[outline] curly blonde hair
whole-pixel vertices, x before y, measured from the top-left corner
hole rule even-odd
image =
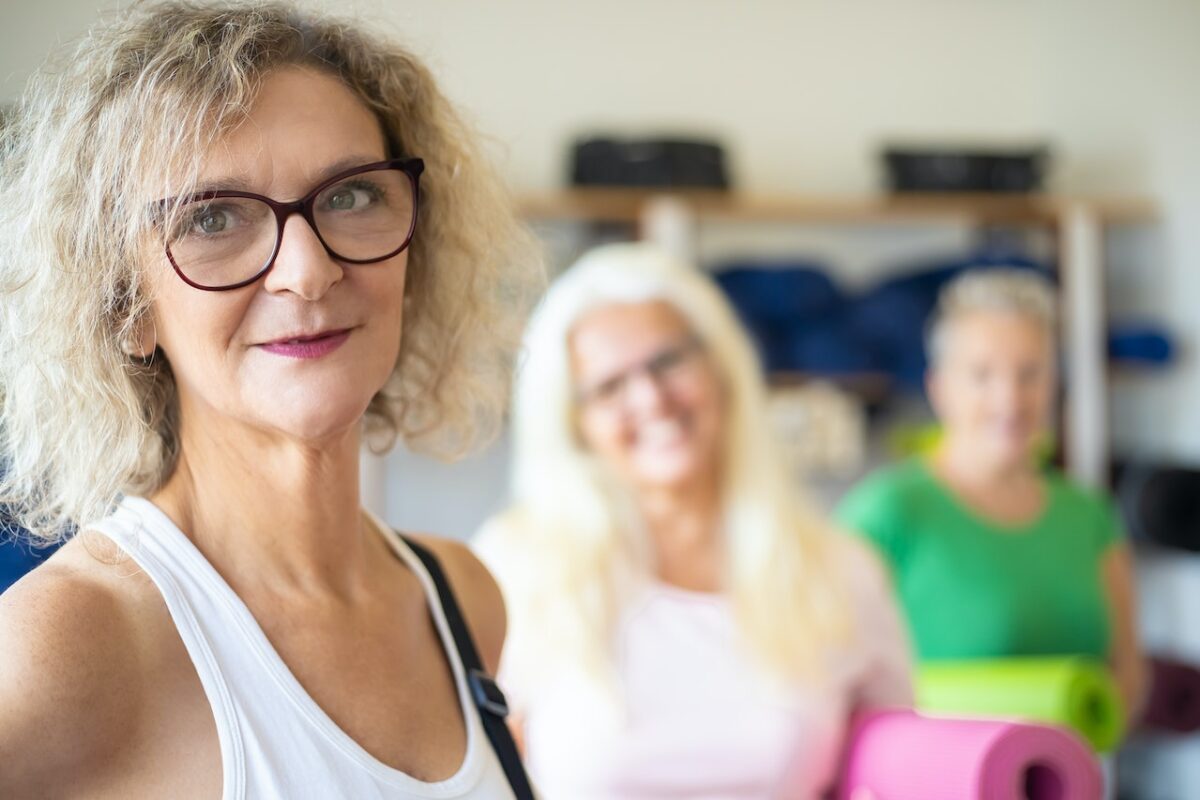
[[[150,3],[94,29],[75,48],[34,75],[0,140],[0,476],[0,504],[39,541],[50,541],[106,512],[122,494],[150,494],[170,476],[179,450],[176,389],[170,365],[161,352],[144,361],[125,354],[151,302],[138,269],[153,242],[151,205],[156,198],[187,195],[196,183],[200,161],[218,139],[245,119],[265,75],[286,65],[308,66],[339,77],[378,117],[393,157],[422,156],[425,163],[417,234],[410,247],[401,350],[392,376],[370,404],[363,424],[366,441],[379,453],[401,438],[413,448],[445,458],[457,455],[492,436],[500,425],[525,309],[541,285],[541,260],[533,238],[515,218],[507,192],[477,146],[477,137],[437,88],[430,72],[406,50],[343,21],[317,16],[287,3]]]

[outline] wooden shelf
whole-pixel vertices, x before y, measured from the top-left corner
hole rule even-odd
[[[1073,476],[1090,486],[1103,485],[1107,468],[1109,439],[1103,321],[1105,229],[1110,226],[1150,223],[1157,217],[1153,202],[1142,198],[1052,195],[913,193],[829,196],[773,195],[711,190],[672,191],[610,188],[579,188],[524,195],[518,199],[519,209],[529,222],[619,223],[633,227],[635,236],[647,239],[695,264],[698,233],[703,224],[714,222],[835,225],[911,224],[1021,225],[1042,227],[1054,236],[1062,288],[1063,340],[1067,354],[1065,383],[1073,388],[1066,396],[1064,456]],[[873,381],[853,387],[865,394],[878,390]]]
[[[866,403],[877,404],[887,400],[894,392],[893,380],[891,376],[883,372],[827,373],[788,371],[773,371],[766,374],[768,385],[772,390],[801,387],[816,382],[827,383],[856,396]]]
[[[907,193],[858,196],[803,196],[752,194],[735,191],[701,190],[674,191],[612,188],[582,188],[526,194],[517,198],[519,211],[530,221],[568,221],[637,224],[650,200],[664,196],[683,201],[703,221],[848,223],[974,222],[1037,224],[1055,225],[1067,210],[1081,206],[1098,215],[1103,223],[1146,223],[1156,216],[1152,202],[1139,198],[1103,197],[1079,197],[1037,194],[1029,195]]]

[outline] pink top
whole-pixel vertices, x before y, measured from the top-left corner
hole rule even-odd
[[[691,592],[653,582],[627,606],[617,629],[617,695],[577,675],[560,673],[527,679],[516,671],[522,656],[506,651],[499,678],[516,713],[524,719],[527,763],[532,777],[547,800],[595,800],[781,798],[816,800],[832,785],[840,759],[847,718],[852,709],[911,705],[909,646],[881,566],[860,544],[847,538],[839,550],[855,600],[858,622],[851,642],[838,653],[827,653],[828,675],[821,684],[788,686],[771,677],[748,651],[737,629],[730,601],[724,595]],[[481,554],[494,565],[503,548],[484,547]]]

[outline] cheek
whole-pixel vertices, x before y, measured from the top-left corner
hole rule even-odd
[[[943,398],[943,412],[946,417],[961,422],[973,422],[988,414],[989,394],[985,387],[978,381],[964,376],[950,382]]]
[[[399,257],[399,263],[386,274],[372,287],[367,287],[377,303],[376,312],[391,322],[395,329],[398,339],[405,312],[410,303],[406,295],[407,263],[405,252]]]
[[[1028,389],[1023,393],[1023,405],[1027,413],[1039,419],[1046,418],[1050,413],[1053,402],[1053,388],[1047,383],[1042,383]]]
[[[397,312],[403,308],[408,275],[408,254],[406,250],[390,262],[386,262],[383,276],[386,286],[382,287],[383,294],[381,295],[389,305],[396,308]]]
[[[152,308],[153,330],[152,334],[178,374],[198,373],[215,375],[217,367],[226,360],[229,346],[234,339],[245,314],[247,302],[233,291],[229,297],[196,292],[196,297],[165,296],[156,301]]]
[[[390,372],[400,354],[405,317],[416,301],[406,301],[405,292],[406,262],[403,252],[396,260],[374,265],[362,265],[357,267],[357,272],[348,273],[356,283],[348,288],[347,295],[354,298],[352,304],[356,309],[360,320],[367,322],[366,334],[370,343],[370,359],[372,364],[386,364]]]
[[[703,445],[707,447],[715,446],[721,430],[725,413],[727,400],[722,387],[715,379],[711,377],[700,385],[690,399],[690,407],[697,422],[698,433]]]
[[[579,414],[576,427],[578,437],[586,449],[605,458],[618,458],[626,447],[626,438],[623,427],[618,421],[600,414],[585,411]]]

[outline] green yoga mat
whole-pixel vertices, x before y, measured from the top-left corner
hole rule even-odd
[[[935,714],[1018,718],[1060,725],[1076,730],[1097,752],[1107,752],[1119,745],[1124,729],[1124,710],[1114,682],[1107,668],[1092,659],[1077,657],[1056,658],[1016,658],[996,660],[927,662],[917,669],[917,708]]]

